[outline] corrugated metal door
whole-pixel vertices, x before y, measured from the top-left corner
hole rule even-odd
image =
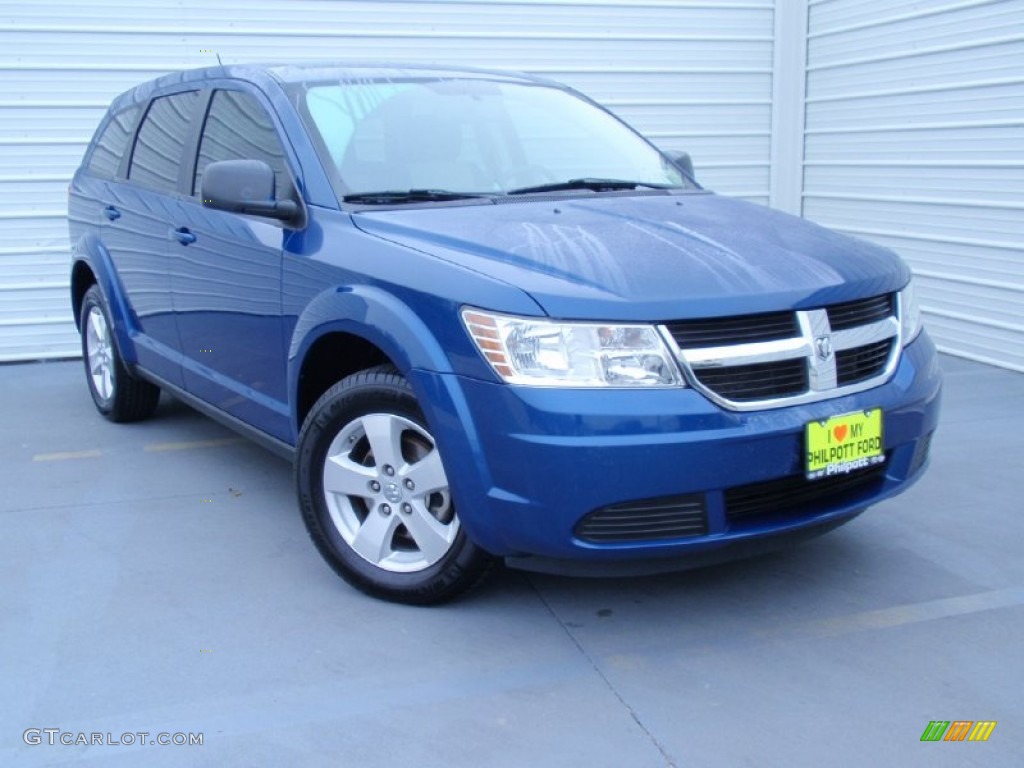
[[[547,75],[574,85],[616,111],[666,148],[685,148],[693,153],[701,180],[721,192],[767,203],[772,86],[773,0],[720,1],[666,0],[439,0],[415,2],[308,0],[181,0],[172,3],[141,0],[100,0],[87,4],[66,0],[38,0],[6,5],[0,21],[0,360],[35,359],[78,354],[67,298],[68,247],[65,217],[66,185],[111,97],[132,85],[172,70],[213,64],[215,51],[227,62],[316,59],[401,60],[507,68]]]
[[[958,355],[1024,371],[1024,0],[811,0],[809,14],[803,214],[813,220],[893,247],[911,263],[916,273],[930,331],[943,349]]]

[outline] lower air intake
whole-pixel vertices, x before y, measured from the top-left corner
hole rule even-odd
[[[730,523],[745,522],[756,522],[758,518],[777,515],[794,516],[827,512],[862,495],[869,490],[873,490],[884,481],[886,463],[845,474],[809,481],[802,474],[755,484],[736,487],[725,491],[726,514]]]
[[[701,494],[668,497],[618,504],[602,508],[590,513],[580,520],[575,529],[575,534],[579,539],[596,543],[629,542],[681,538],[705,535],[708,529],[706,512]]]

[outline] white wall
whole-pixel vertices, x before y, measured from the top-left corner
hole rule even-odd
[[[808,36],[803,214],[812,220],[891,246],[909,261],[917,275],[930,332],[947,352],[1024,371],[1024,0],[811,0]]]

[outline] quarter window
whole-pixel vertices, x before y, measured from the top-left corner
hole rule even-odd
[[[139,112],[139,107],[135,106],[121,111],[113,116],[94,143],[94,147],[87,165],[88,172],[102,178],[112,179],[116,176],[123,156],[126,149]]]
[[[169,192],[176,190],[183,146],[188,136],[189,124],[199,98],[199,91],[191,91],[154,99],[139,130],[129,170],[129,179],[146,187]]]
[[[276,198],[281,199],[289,196],[291,184],[284,158],[284,151],[276,130],[266,111],[255,97],[245,92],[218,90],[214,94],[203,131],[193,186],[193,195],[200,195],[202,176],[207,165],[217,161],[241,159],[261,160],[269,165],[275,174]]]

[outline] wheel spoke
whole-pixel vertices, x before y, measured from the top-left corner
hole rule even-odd
[[[409,466],[403,473],[403,478],[413,482],[416,496],[424,496],[438,491],[447,489],[448,483],[438,450],[435,448],[418,462]]]
[[[452,525],[445,525],[441,523],[420,503],[412,504],[412,513],[402,516],[402,520],[414,541],[421,551],[426,561],[433,563],[442,557],[448,550],[457,529]]]
[[[452,509],[448,483],[439,453],[430,434],[419,423],[393,412],[384,411],[357,416],[335,432],[323,462],[322,489],[328,512],[335,527],[353,553],[382,570],[394,573],[417,573],[436,564],[450,552],[461,526]],[[416,456],[413,464],[406,460],[403,449]]]
[[[362,418],[361,423],[372,450],[375,464],[379,467],[386,465],[398,468],[404,465],[401,448],[401,437],[404,427],[402,420],[387,414],[371,414]]]
[[[105,340],[106,332],[104,319],[98,310],[90,311],[90,324],[92,328],[94,336],[98,344],[102,345]]]
[[[326,492],[366,498],[370,498],[372,494],[369,488],[369,483],[377,477],[375,469],[357,464],[345,455],[328,456],[324,466],[324,487]]]
[[[351,545],[356,552],[373,564],[378,564],[392,553],[391,542],[399,521],[396,514],[385,516],[375,510],[371,511],[353,538]]]

